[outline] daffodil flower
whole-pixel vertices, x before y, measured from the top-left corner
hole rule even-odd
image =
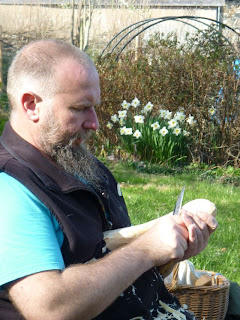
[[[121,126],[124,126],[125,123],[124,118],[120,118],[119,123]]]
[[[177,120],[176,119],[172,119],[168,121],[168,127],[171,129],[177,126],[178,124]]]
[[[212,106],[212,107],[208,109],[209,114],[212,116],[216,113],[216,109]]]
[[[118,116],[119,118],[123,118],[127,117],[127,110],[120,110],[122,111],[118,111]]]
[[[187,119],[188,120],[186,120],[189,125],[192,126],[195,124],[196,120],[194,120],[194,116],[193,116],[190,114]]]
[[[135,108],[136,108],[140,105],[140,101],[136,98],[132,100],[131,105]]]
[[[171,112],[167,110],[165,116],[163,117],[167,120],[170,120],[172,116],[172,112]]]
[[[160,112],[160,116],[163,118],[165,118],[165,116],[166,116],[168,111],[164,109],[160,109],[159,112]]]
[[[138,138],[142,136],[141,132],[138,130],[136,130],[133,135],[134,137]]]
[[[173,131],[173,133],[177,136],[180,134],[182,129],[180,127],[176,127]]]
[[[160,128],[159,122],[157,121],[150,126],[152,127],[154,131]]]
[[[145,117],[141,115],[137,115],[135,116],[134,117],[135,123],[144,123],[144,121]]]
[[[127,135],[132,135],[133,134],[132,129],[133,128],[126,128],[125,133]]]
[[[115,114],[111,116],[111,120],[115,123],[119,121],[118,116]]]
[[[121,103],[122,108],[128,110],[129,106],[130,108],[130,103],[129,103],[125,100],[123,100],[122,105]]]
[[[167,134],[168,134],[169,131],[167,129],[165,125],[159,132],[163,137]]]
[[[121,135],[125,135],[126,133],[126,126],[120,128],[120,133]]]
[[[175,116],[175,119],[180,122],[183,122],[184,121],[186,116],[185,116],[184,112],[177,112]]]
[[[106,126],[110,129],[112,129],[113,125],[111,122],[108,122]]]
[[[143,109],[145,113],[146,113],[152,110],[153,108],[153,104],[150,102],[148,102],[144,107],[144,109]]]

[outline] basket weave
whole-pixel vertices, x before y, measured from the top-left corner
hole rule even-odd
[[[172,283],[167,285],[166,286],[169,292],[175,295],[179,300],[182,306],[184,304],[188,306],[188,308],[195,316],[199,320],[224,320],[226,315],[229,301],[229,292],[230,282],[222,275],[214,272],[206,271],[212,275],[212,285],[210,286],[179,285],[177,280],[178,278],[178,265],[174,267]]]

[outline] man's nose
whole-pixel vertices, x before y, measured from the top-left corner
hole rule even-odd
[[[87,110],[87,114],[86,119],[83,123],[82,125],[83,129],[87,129],[94,130],[94,131],[98,130],[99,126],[99,122],[95,111],[94,107],[89,107]]]

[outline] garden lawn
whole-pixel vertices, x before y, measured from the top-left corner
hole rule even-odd
[[[208,270],[210,271],[219,272],[232,281],[240,283],[240,238],[239,234],[240,224],[240,187],[229,184],[223,184],[208,179],[203,180],[193,173],[181,173],[168,175],[160,174],[156,174],[140,173],[134,169],[123,164],[108,164],[120,184],[129,212],[131,218],[132,224],[138,224],[143,223],[161,216],[173,211],[176,200],[183,186],[185,186],[185,191],[183,204],[191,200],[198,198],[205,198],[215,203],[218,211],[217,216],[219,227],[211,237],[207,248],[199,255],[191,259],[196,269]]]

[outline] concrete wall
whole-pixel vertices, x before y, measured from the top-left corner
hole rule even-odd
[[[60,38],[71,42],[72,20],[72,9],[68,8],[55,8],[39,6],[0,5],[0,23],[2,26],[2,30],[5,48],[17,48],[32,39],[49,38]],[[152,9],[147,8],[143,9],[120,8],[94,9],[92,15],[92,23],[90,33],[89,41],[92,52],[100,52],[105,46],[108,41],[118,32],[131,24],[145,19],[159,17],[188,15],[205,17],[213,19],[218,19],[218,12],[217,7],[204,7],[200,8],[194,7],[163,7]],[[187,32],[193,32],[194,29],[180,22],[175,22],[172,21],[159,24],[158,27],[152,28],[143,33],[145,38],[151,33],[157,29],[161,32],[177,31],[180,37],[184,37]],[[223,21],[234,28],[240,27],[240,5],[236,5],[226,6],[223,10]],[[75,10],[75,17],[74,36],[77,32],[78,10]],[[204,24],[194,23],[190,23],[199,28],[204,28]]]
[[[38,6],[1,5],[0,5],[0,24],[2,25],[3,35],[7,35],[7,38],[29,39],[34,38],[38,39],[52,37],[65,39],[70,41],[71,37],[72,23],[72,9],[53,8]],[[169,16],[190,15],[201,16],[216,19],[217,15],[216,9],[207,7],[199,8],[162,7],[155,9],[127,9],[121,8],[94,9],[92,15],[92,23],[90,31],[90,42],[94,50],[101,50],[108,41],[118,32],[131,24],[144,19]],[[175,23],[174,22],[161,24],[160,30],[168,31],[178,30],[181,35],[190,29],[181,23]],[[75,9],[75,23],[74,34],[77,35],[77,29],[78,11]]]

